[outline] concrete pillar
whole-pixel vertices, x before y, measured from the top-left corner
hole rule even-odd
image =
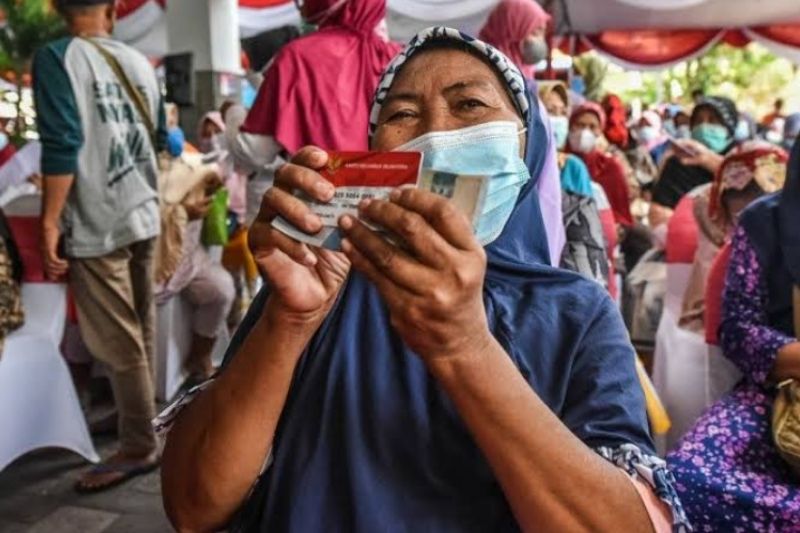
[[[194,139],[197,122],[204,112],[218,108],[227,99],[240,100],[242,71],[237,0],[170,0],[167,11],[167,31],[170,55],[189,52],[193,53],[194,87],[194,106],[181,108],[181,124],[188,137]]]

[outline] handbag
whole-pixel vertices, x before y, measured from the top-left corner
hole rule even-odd
[[[779,454],[796,474],[800,476],[800,381],[792,380],[785,381],[778,385],[777,394],[773,407],[772,420],[772,430],[773,438]],[[800,337],[800,286],[795,286],[793,290],[793,306],[795,334]]]

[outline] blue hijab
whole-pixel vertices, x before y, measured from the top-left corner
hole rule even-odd
[[[238,531],[421,531],[452,532],[517,531],[519,526],[489,466],[447,395],[391,326],[387,309],[376,288],[358,273],[352,273],[334,307],[300,359],[274,439],[272,464],[256,484],[231,530]],[[487,248],[488,264],[483,294],[490,329],[536,393],[584,443],[593,448],[633,444],[652,454],[643,396],[635,374],[634,355],[618,311],[601,286],[580,276],[546,266],[548,250],[534,179],[528,181],[501,236]],[[533,169],[542,167],[548,143],[536,100],[527,96],[528,161]],[[233,341],[228,356],[234,355],[262,312],[267,294],[259,294]]]
[[[770,325],[790,336],[794,336],[792,297],[791,285],[800,285],[800,142],[795,142],[787,170],[787,177],[783,190],[759,199],[744,211],[740,219],[740,223],[747,233],[751,244],[755,249],[761,269],[766,277],[768,296],[768,307],[767,312]]]

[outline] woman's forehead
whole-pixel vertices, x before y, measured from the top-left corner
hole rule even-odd
[[[505,84],[501,82],[497,73],[484,61],[465,51],[454,49],[434,49],[422,51],[415,55],[405,64],[396,77],[390,89],[389,94],[401,92],[420,91],[434,89],[441,90],[451,87],[466,85],[482,87],[486,89],[491,89],[505,96],[508,104],[512,106]]]

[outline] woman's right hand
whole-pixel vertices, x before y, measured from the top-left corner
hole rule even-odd
[[[272,294],[282,311],[292,314],[304,321],[319,321],[327,314],[349,273],[350,263],[344,254],[325,249],[312,247],[294,240],[271,226],[273,221],[279,215],[301,230],[313,235],[322,229],[322,220],[311,212],[310,208],[293,194],[296,189],[321,202],[329,202],[335,193],[333,185],[317,172],[327,164],[328,156],[326,152],[316,147],[307,147],[300,150],[289,163],[283,166],[276,172],[274,184],[264,195],[259,213],[249,232],[249,246],[260,269],[268,281]]]

